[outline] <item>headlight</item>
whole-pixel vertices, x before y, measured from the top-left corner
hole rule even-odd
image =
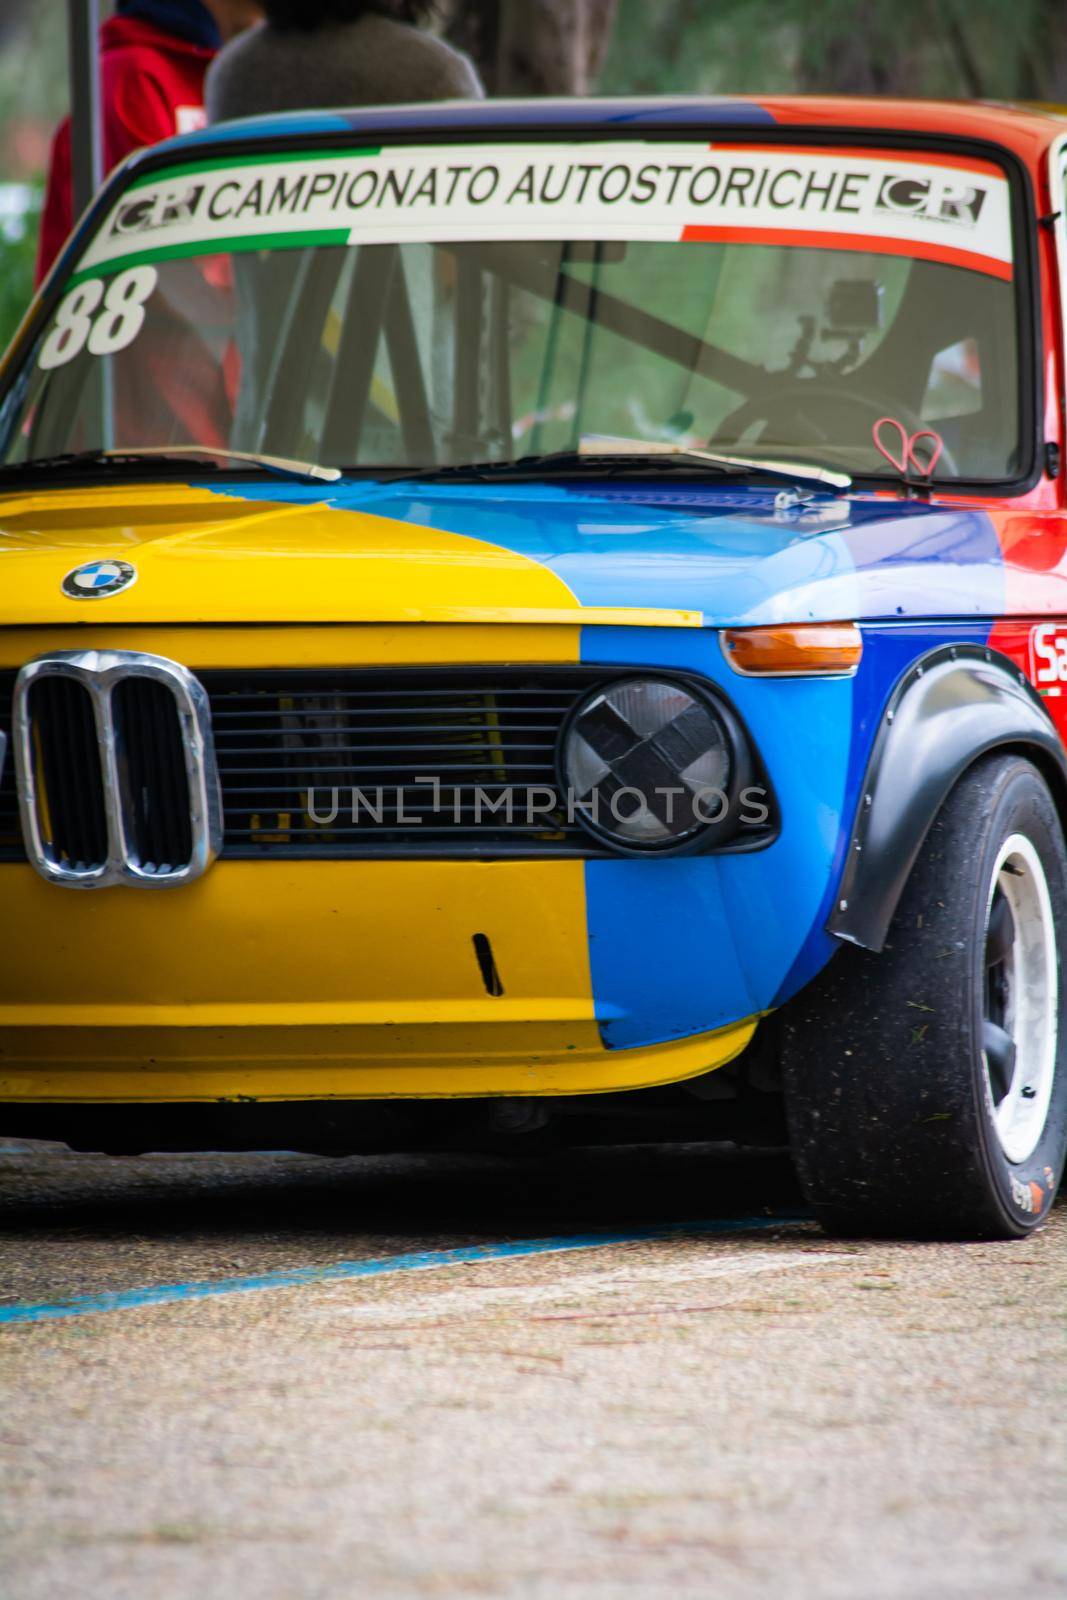
[[[561,761],[563,783],[571,813],[592,832],[631,852],[677,847],[711,832],[730,831],[736,784],[737,742],[721,709],[688,688],[667,679],[644,677],[619,680],[589,694],[575,709],[563,734]]]

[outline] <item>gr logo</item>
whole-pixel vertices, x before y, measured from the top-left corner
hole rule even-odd
[[[1067,625],[1049,622],[1032,627],[1030,634],[1030,679],[1039,690],[1046,694],[1058,696],[1063,693],[1062,687],[1067,681]]]
[[[164,188],[146,196],[127,199],[121,203],[111,224],[110,235],[137,235],[167,226],[192,220],[197,214],[204,192],[204,184]]]
[[[934,179],[903,175],[889,175],[882,180],[876,203],[877,210],[971,227],[977,224],[988,191],[954,178]]]

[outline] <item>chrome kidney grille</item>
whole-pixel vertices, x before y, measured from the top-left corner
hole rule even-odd
[[[38,871],[49,881],[69,887],[97,888],[117,884],[164,888],[195,880],[213,862],[222,842],[221,804],[207,697],[198,680],[181,665],[161,657],[135,652],[89,650],[41,657],[24,667],[16,679],[12,712],[12,733],[18,802],[26,851]]]

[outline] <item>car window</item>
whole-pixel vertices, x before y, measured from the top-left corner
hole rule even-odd
[[[581,163],[560,146],[517,147],[475,166],[447,148],[395,151],[381,168],[363,154],[278,156],[270,165],[220,156],[207,173],[152,175],[116,202],[9,387],[0,415],[0,456],[9,463],[66,450],[198,442],[369,468],[489,461],[565,448],[591,433],[798,456],[863,474],[889,474],[871,433],[883,415],[943,433],[939,476],[977,481],[1011,478],[1020,468],[1020,370],[1008,177],[988,161],[939,166],[937,152],[728,152],[636,142],[588,148],[599,160]],[[346,207],[343,227],[322,227]]]

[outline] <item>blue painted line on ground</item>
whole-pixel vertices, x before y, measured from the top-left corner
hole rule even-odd
[[[298,1268],[259,1275],[177,1283],[72,1298],[53,1302],[17,1302],[0,1306],[0,1323],[27,1323],[219,1297],[237,1293],[257,1292],[544,1254],[561,1253],[672,1238],[688,1234],[728,1234],[775,1228],[812,1219],[800,1213],[735,1219],[715,1219],[613,1232],[559,1237],[401,1254],[377,1259],[343,1261],[321,1267]]]

